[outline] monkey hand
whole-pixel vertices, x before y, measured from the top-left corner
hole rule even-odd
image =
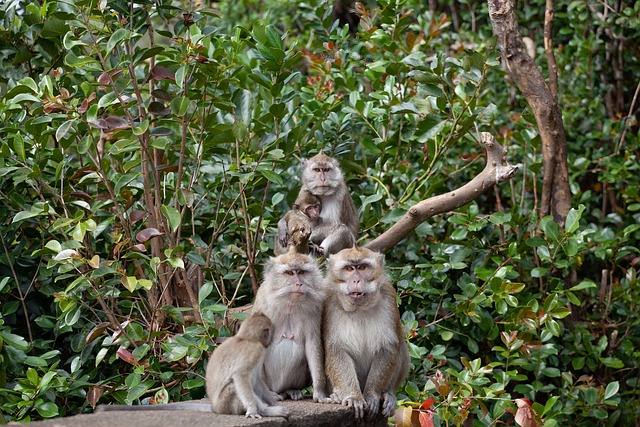
[[[302,390],[287,390],[282,394],[288,395],[290,399],[295,401],[300,400],[304,397],[303,396]]]
[[[262,415],[253,410],[248,410],[245,415],[245,417],[250,418],[262,418]]]
[[[353,407],[354,411],[354,415],[356,419],[360,419],[364,417],[364,412],[366,403],[364,399],[360,397],[360,398],[352,396],[348,396],[342,400],[341,404],[344,406]]]
[[[380,411],[380,406],[381,398],[379,394],[375,393],[369,393],[365,398],[365,409],[368,416],[372,416],[377,415]],[[395,403],[394,406],[395,408]]]
[[[382,396],[383,400],[382,409],[383,416],[390,417],[395,413],[396,405],[396,398],[394,394],[389,392],[384,392]]]
[[[324,248],[323,248],[319,245],[310,241],[309,242],[309,247],[310,253],[316,256],[317,257],[324,257]]]

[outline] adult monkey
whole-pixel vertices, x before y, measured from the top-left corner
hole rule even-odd
[[[313,157],[303,162],[302,171],[302,187],[294,205],[304,198],[306,192],[318,197],[321,205],[321,223],[312,228],[310,241],[317,246],[316,254],[327,257],[331,254],[352,246],[355,242],[358,234],[359,224],[358,214],[345,182],[344,176],[337,160],[321,152]],[[279,229],[278,237],[281,242],[287,242],[289,237],[287,229],[284,233]]]
[[[264,362],[265,384],[272,390],[295,401],[302,398],[302,389],[313,384],[313,401],[328,403],[324,369],[323,346],[321,336],[321,318],[325,294],[322,277],[317,263],[310,256],[297,253],[293,247],[288,253],[270,259],[266,265],[264,279],[256,296],[253,310],[263,312],[273,321],[275,333],[273,342],[268,349]]]
[[[328,380],[332,388],[330,399],[337,403],[354,408],[356,418],[362,418],[365,413],[372,417],[380,413],[387,417],[392,416],[396,405],[395,391],[405,379],[410,366],[410,359],[396,302],[395,291],[384,269],[382,255],[365,248],[352,247],[329,257],[325,282],[328,294],[324,307],[322,331],[325,349],[325,367]]]
[[[207,393],[211,403],[184,402],[155,405],[100,405],[95,412],[110,411],[182,410],[241,415],[252,418],[273,417],[287,417],[289,413],[287,407],[275,405],[279,397],[266,386],[263,379],[263,365],[267,347],[272,343],[274,327],[270,319],[262,313],[255,313],[244,321],[236,335],[224,341],[213,353],[207,365],[206,380]]]

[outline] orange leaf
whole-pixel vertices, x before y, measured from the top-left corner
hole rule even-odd
[[[420,411],[419,413],[419,417],[420,427],[434,427],[434,424],[431,411]]]
[[[412,408],[406,407],[400,407],[396,409],[394,418],[395,420],[395,427],[412,427],[411,418],[412,412]]]

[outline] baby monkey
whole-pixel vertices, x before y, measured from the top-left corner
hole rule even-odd
[[[274,417],[287,417],[289,412],[286,407],[275,405],[280,397],[266,386],[263,377],[263,366],[267,348],[273,340],[274,326],[270,319],[262,313],[255,313],[242,323],[237,335],[226,340],[214,351],[208,363],[206,373],[206,385],[208,397],[212,403],[183,402],[155,405],[100,405],[95,412],[110,411],[180,410],[210,412],[225,414],[244,415],[251,418]]]
[[[320,253],[320,247],[310,240],[313,231],[322,223],[321,214],[321,205],[320,198],[307,191],[302,190],[292,207],[278,223],[278,232],[275,241],[275,255],[281,255],[288,252],[291,247],[295,248],[296,252],[302,254],[323,255]]]

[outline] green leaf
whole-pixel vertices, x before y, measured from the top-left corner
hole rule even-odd
[[[213,284],[207,280],[200,289],[198,293],[198,301],[200,305],[201,305],[204,300],[210,295],[213,290]]]
[[[167,220],[170,228],[172,232],[176,231],[180,225],[181,221],[181,216],[180,211],[172,207],[167,206],[162,204],[161,211],[163,215]]]
[[[615,357],[605,357],[607,358],[602,358],[600,359],[603,364],[608,367],[615,369],[621,369],[625,366],[623,362],[619,359]]]
[[[540,224],[541,228],[545,234],[548,239],[554,242],[557,242],[559,238],[559,233],[560,229],[558,224],[554,220],[551,216],[547,216],[542,219]]]
[[[24,162],[26,162],[26,154],[24,145],[24,141],[22,137],[19,133],[16,133],[13,139],[13,147],[14,151],[19,158]]]
[[[66,138],[69,131],[72,128],[76,121],[75,119],[72,119],[65,122],[57,128],[55,136],[56,136],[56,140],[58,140],[59,141]]]
[[[262,175],[268,180],[276,184],[281,185],[285,182],[284,181],[282,177],[278,174],[270,170],[261,170],[263,169],[259,170],[260,174]]]
[[[551,316],[557,319],[561,319],[567,317],[572,312],[568,309],[563,307],[559,307],[554,309],[550,312]]]
[[[106,50],[106,56],[108,56],[119,42],[120,42],[128,35],[129,31],[124,28],[118,28],[112,35],[109,39],[107,43]]]
[[[403,102],[403,103],[396,105],[392,106],[389,110],[391,114],[400,114],[405,113],[420,114],[420,112],[413,103],[409,102]]]
[[[572,208],[567,215],[565,222],[565,231],[571,233],[575,232],[579,226],[579,221],[583,212],[585,209],[585,205],[580,205],[577,210]]]
[[[187,112],[189,107],[190,102],[188,98],[184,97],[179,97],[172,100],[170,104],[170,107],[172,111],[176,116],[180,117],[184,116]]]
[[[619,387],[619,383],[618,381],[614,381],[610,383],[607,386],[605,391],[603,400],[607,400],[609,399],[618,393]]]
[[[134,276],[127,276],[123,278],[122,282],[126,289],[127,289],[131,292],[134,292],[136,288],[137,284],[137,278]]]
[[[59,413],[57,405],[53,402],[47,402],[40,404],[36,405],[36,409],[39,415],[45,418],[49,418],[58,417]]]
[[[146,393],[149,388],[150,388],[151,382],[146,381],[148,382],[143,382],[138,384],[131,388],[127,394],[126,400],[129,402],[132,402],[136,400]]]
[[[596,283],[592,281],[587,279],[574,286],[569,289],[571,291],[581,290],[586,289],[595,288],[597,287]]]

